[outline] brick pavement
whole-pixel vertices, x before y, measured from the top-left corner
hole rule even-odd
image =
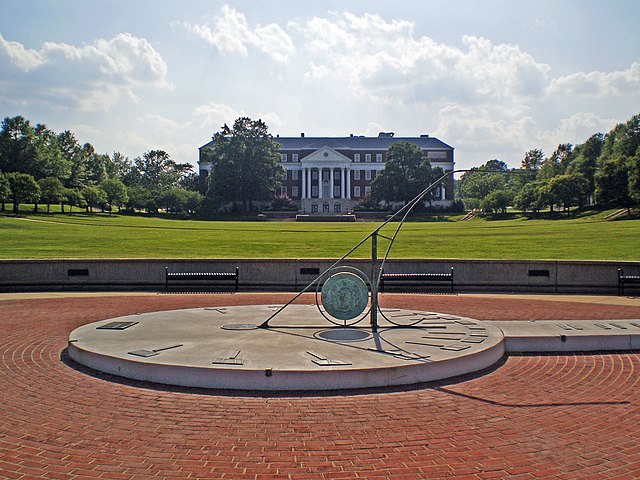
[[[115,316],[155,310],[252,303],[277,303],[289,299],[289,295],[177,295],[7,300],[0,303],[0,478],[102,478],[106,479],[187,478],[275,479],[282,478],[595,478],[640,478],[640,352],[507,357],[499,366],[484,374],[411,388],[358,392],[336,392],[319,395],[256,394],[161,387],[122,380],[72,365],[64,354],[68,333],[79,325]],[[385,305],[436,311],[483,319],[575,319],[640,318],[640,305],[613,305],[514,298],[407,295],[384,295]]]

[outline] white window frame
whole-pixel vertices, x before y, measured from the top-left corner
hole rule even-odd
[[[372,179],[372,175],[371,170],[366,170],[365,173],[365,180],[370,181]]]
[[[298,162],[299,160],[299,155],[297,154],[292,154],[292,162]]]
[[[354,186],[354,198],[360,198],[360,186]]]
[[[371,193],[371,186],[365,186],[365,195],[367,195]]]
[[[299,193],[298,190],[298,186],[292,186],[291,189],[291,197],[293,198],[298,197]]]
[[[370,163],[371,161],[371,155],[372,154],[369,153],[365,154],[365,161],[366,163]]]
[[[358,162],[362,161],[360,159],[360,154],[354,154],[354,162]]]
[[[292,173],[291,178],[293,181],[298,180],[299,175],[299,171],[297,170],[292,170],[291,173]]]
[[[287,155],[288,154],[285,153],[281,154],[281,161],[282,163],[286,163],[287,161]]]
[[[281,186],[281,195],[288,195],[287,188],[287,186],[283,186],[285,185]]]
[[[353,171],[354,175],[354,181],[359,181],[360,179],[360,170],[355,170]]]
[[[383,157],[381,153],[377,153],[379,154],[376,154],[376,161],[377,163],[381,163],[382,161],[382,157]]]

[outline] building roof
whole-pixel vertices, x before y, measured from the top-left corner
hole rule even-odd
[[[451,146],[434,137],[427,136],[413,137],[396,137],[390,136],[367,137],[361,136],[337,137],[309,137],[305,136],[295,137],[274,137],[274,140],[282,145],[282,150],[316,150],[321,148],[327,146],[336,150],[344,149],[359,150],[387,150],[393,143],[400,142],[405,142],[416,145],[422,149],[453,150]],[[199,148],[205,148],[213,145],[213,140]]]

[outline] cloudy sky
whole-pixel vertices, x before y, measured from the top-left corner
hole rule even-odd
[[[458,168],[476,166],[496,157],[516,167],[528,149],[541,148],[549,155],[559,143],[583,143],[593,132],[604,131],[640,112],[640,2],[636,0],[485,0],[340,1],[260,0],[249,1],[139,0],[0,0],[0,117],[20,115],[57,131],[71,129],[81,142],[90,142],[102,153],[121,152],[132,158],[150,149],[165,149],[176,161],[196,163],[198,147],[210,140],[211,134],[241,115],[266,120],[272,134],[319,136],[376,135],[380,131],[394,131],[398,137],[428,133],[455,147]]]

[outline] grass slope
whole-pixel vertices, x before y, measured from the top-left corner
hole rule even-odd
[[[25,215],[21,217],[0,216],[0,259],[74,258],[336,258],[341,256],[378,226],[377,222],[333,223],[258,222],[214,222],[97,214],[91,215],[76,213],[72,215]],[[443,222],[409,222],[404,225],[389,258],[531,259],[640,260],[640,220],[604,221],[605,212],[573,219],[551,220],[529,220],[520,216],[509,220],[484,220],[459,221],[459,216]],[[370,256],[369,242],[355,252],[356,257]],[[388,224],[383,233],[391,236],[398,223]],[[378,255],[383,256],[388,241],[381,238]]]

